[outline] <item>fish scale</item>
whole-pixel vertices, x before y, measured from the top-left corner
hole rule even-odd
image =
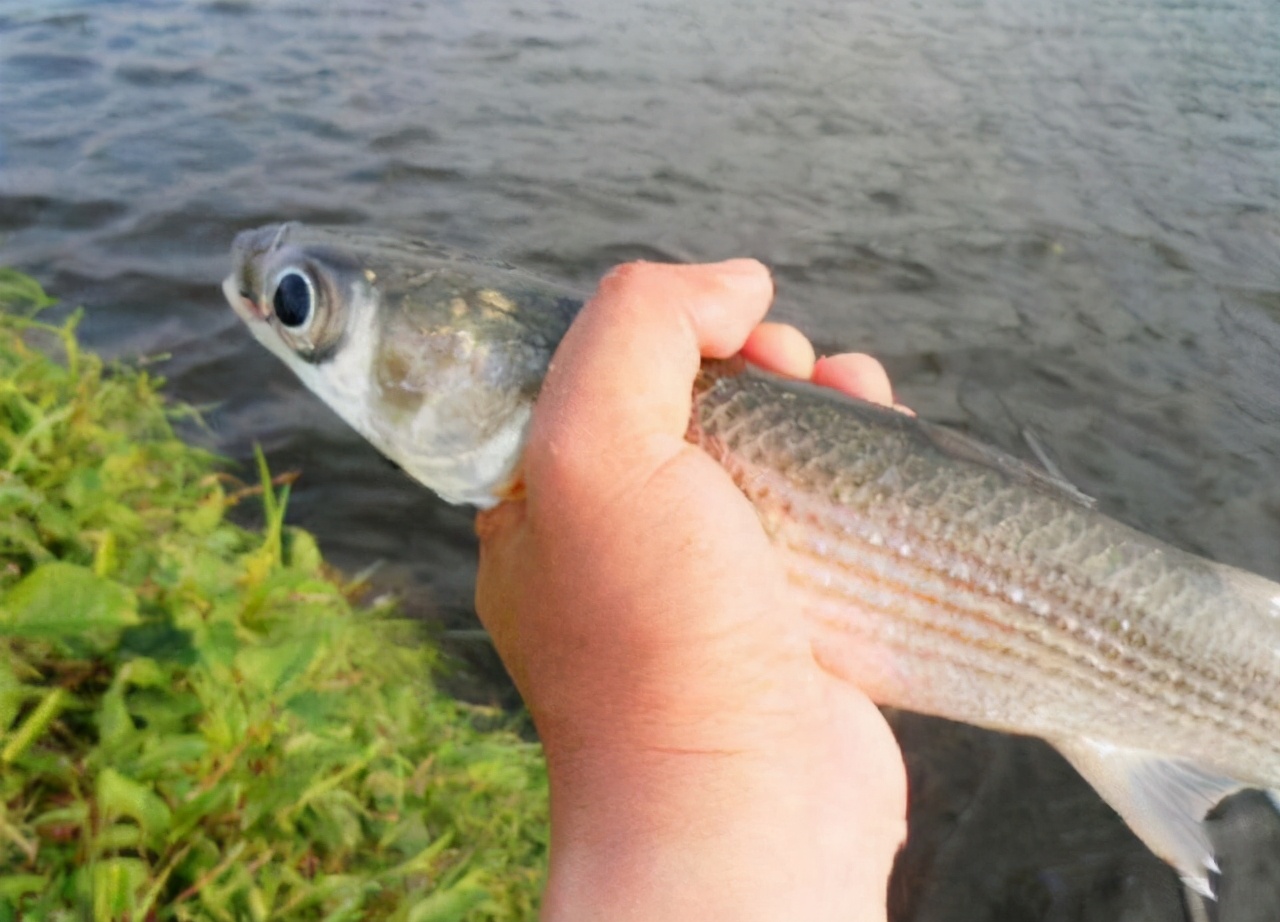
[[[1206,896],[1217,867],[1202,820],[1220,799],[1244,787],[1280,788],[1280,584],[1176,549],[1100,514],[1072,485],[950,430],[825,390],[752,372],[739,361],[706,363],[695,384],[688,437],[720,462],[751,502],[780,553],[811,624],[814,655],[825,668],[864,689],[876,702],[1049,740],[1151,848],[1176,868],[1188,884]],[[413,476],[451,502],[493,506],[514,477],[537,392],[556,346],[581,305],[571,292],[502,264],[384,235],[290,224],[265,227],[238,236],[224,293],[253,334],[352,426]]]
[[[1214,565],[1176,550],[1046,491],[1004,481],[990,471],[964,472],[920,438],[905,435],[920,424],[852,400],[842,404],[800,386],[779,402],[779,382],[723,368],[706,373],[695,397],[695,419],[689,436],[721,461],[756,506],[771,533],[805,564],[796,579],[809,592],[832,593],[849,603],[841,613],[887,607],[872,600],[873,585],[898,609],[887,614],[893,629],[884,633],[868,625],[861,635],[897,647],[902,658],[943,652],[903,638],[903,622],[946,630],[958,645],[952,661],[978,668],[984,656],[998,661],[987,666],[988,674],[1008,679],[1016,673],[995,666],[1019,661],[1039,668],[1035,683],[1073,693],[1086,686],[1097,694],[1085,721],[1068,719],[1057,706],[1046,721],[1029,700],[1008,700],[1006,708],[982,709],[962,693],[948,694],[932,674],[923,689],[879,690],[881,703],[1040,736],[1072,729],[1118,745],[1127,742],[1129,722],[1115,720],[1114,694],[1123,687],[1152,716],[1167,716],[1159,725],[1161,751],[1217,762],[1216,752],[1205,758],[1206,743],[1242,750],[1230,766],[1258,782],[1273,778],[1280,760],[1277,714],[1239,694],[1251,690],[1252,657],[1221,665],[1191,658],[1199,649],[1180,650],[1175,644],[1189,623],[1219,618],[1230,595]],[[853,562],[852,579],[817,581],[815,574],[839,572],[841,563],[829,548],[844,542],[844,560]],[[1280,645],[1280,624],[1267,617],[1253,621],[1268,632],[1257,639]],[[956,625],[988,625],[985,645],[956,632]],[[959,567],[988,574],[985,579],[958,579]],[[1051,677],[1042,669],[1052,653],[1059,667]],[[814,534],[826,537],[827,549],[815,548]],[[890,491],[882,487],[887,476],[898,482]],[[880,535],[879,548],[866,535]]]

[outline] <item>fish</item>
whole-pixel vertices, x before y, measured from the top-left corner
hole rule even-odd
[[[1047,741],[1063,755],[1152,851],[1172,866],[1195,892],[1212,897],[1212,877],[1221,873],[1203,824],[1207,813],[1227,795],[1252,787],[1280,800],[1280,583],[1187,552],[1108,517],[1085,495],[1061,478],[940,425],[810,385],[765,374],[736,359],[704,362],[695,384],[687,438],[717,460],[754,506],[812,628],[814,654],[825,669],[863,689],[876,703]],[[224,295],[255,337],[353,428],[405,471],[448,502],[487,508],[501,501],[516,475],[535,400],[556,346],[583,304],[581,294],[505,263],[385,234],[285,223],[243,232],[235,238]]]

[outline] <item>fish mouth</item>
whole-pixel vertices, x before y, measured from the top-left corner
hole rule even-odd
[[[279,248],[294,225],[292,222],[267,226],[238,233],[232,244],[233,271],[223,282],[223,292],[234,311],[246,322],[266,322],[271,312],[266,296],[261,291],[261,264],[264,259]]]
[[[252,296],[242,285],[243,273],[238,270],[233,272],[222,282],[222,289],[225,297],[235,313],[248,323],[266,323],[269,314],[264,305]]]

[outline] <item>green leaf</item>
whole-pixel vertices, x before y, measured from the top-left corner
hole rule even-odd
[[[115,633],[137,622],[136,599],[128,588],[98,576],[86,567],[54,560],[38,567],[9,591],[0,608],[0,636],[61,640],[96,631]]]
[[[145,726],[149,736],[182,733],[193,727],[195,723],[206,711],[198,695],[181,687],[165,689],[143,687],[133,689],[128,696],[129,709],[135,720]]]
[[[318,651],[320,637],[309,635],[270,646],[250,647],[242,650],[236,655],[235,664],[242,674],[257,687],[273,692],[277,691],[308,668]]]
[[[124,684],[118,677],[101,699],[97,717],[99,740],[102,746],[111,751],[123,746],[136,734],[136,728],[127,708],[124,698]]]
[[[34,818],[30,823],[34,827],[69,824],[78,825],[86,823],[89,818],[88,804],[83,801],[48,811]]]
[[[91,869],[91,878],[93,894],[93,922],[112,922],[132,916],[138,893],[146,882],[146,865],[140,860],[131,858],[113,858],[97,862]]]
[[[184,735],[163,737],[155,741],[149,741],[133,769],[138,776],[160,775],[164,770],[196,762],[209,752],[209,743],[199,735]]]
[[[65,704],[66,694],[62,688],[55,688],[50,691],[7,740],[0,752],[0,766],[6,766],[18,760],[26,751],[45,731]]]
[[[463,922],[473,911],[489,900],[488,890],[481,884],[483,878],[481,872],[473,871],[449,887],[437,890],[425,899],[415,904],[408,914],[408,922]]]
[[[126,777],[109,767],[101,770],[97,778],[96,793],[99,813],[108,818],[124,817],[136,820],[151,841],[157,840],[165,835],[170,828],[172,817],[169,807],[150,787]]]
[[[7,900],[15,903],[24,896],[39,893],[45,886],[48,879],[47,875],[25,874],[12,874],[10,875],[0,875],[0,900]]]
[[[56,303],[56,299],[49,297],[36,280],[15,270],[7,268],[0,268],[0,308],[11,311],[33,314],[39,310]]]
[[[187,666],[193,665],[198,658],[191,632],[163,622],[149,621],[127,628],[120,637],[119,654],[126,656],[132,655]],[[134,678],[135,684],[142,684],[141,680]]]
[[[195,826],[211,814],[229,809],[231,803],[240,793],[236,788],[229,785],[220,785],[199,793],[178,804],[175,811],[171,835],[174,841],[181,841],[190,835]]]
[[[319,548],[314,537],[304,529],[290,527],[285,529],[283,536],[288,564],[307,573],[318,573],[323,562]]]
[[[93,845],[97,854],[106,854],[128,850],[137,850],[145,847],[144,832],[138,825],[131,823],[116,823],[99,830],[94,837]]]
[[[335,720],[340,720],[343,715],[346,698],[340,693],[308,689],[290,698],[284,706],[289,712],[297,716],[306,730],[316,730]]]
[[[22,705],[32,693],[19,681],[6,657],[0,654],[0,738],[2,738],[15,719]],[[0,649],[0,653],[8,652]]]
[[[241,645],[236,633],[235,625],[227,621],[218,620],[208,624],[197,644],[200,655],[207,663],[219,665],[228,665],[234,661],[234,657]]]

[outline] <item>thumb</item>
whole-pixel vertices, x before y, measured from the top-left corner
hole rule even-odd
[[[767,268],[753,260],[734,260],[700,266],[630,263],[607,274],[557,350],[538,401],[525,465],[530,485],[543,483],[548,466],[556,469],[567,462],[582,489],[606,487],[609,493],[636,477],[648,477],[652,469],[654,441],[657,436],[666,456],[683,441],[691,409],[691,389],[702,357],[726,358],[737,352],[768,309],[774,292]]]
[[[526,582],[522,568],[528,566],[532,557],[528,544],[528,532],[526,526],[527,505],[523,499],[505,501],[495,508],[478,511],[475,524],[480,550],[475,595],[476,612],[518,687],[522,686],[524,669],[520,661],[521,647],[516,641],[519,611],[518,596]]]

